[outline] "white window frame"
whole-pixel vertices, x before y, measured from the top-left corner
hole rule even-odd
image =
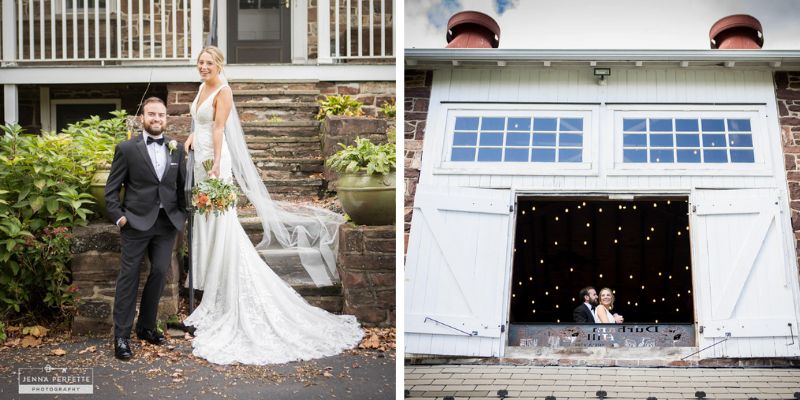
[[[625,106],[609,106],[607,111],[606,128],[613,135],[613,166],[606,171],[610,175],[682,175],[688,173],[692,175],[728,175],[769,176],[773,175],[766,112],[766,106],[705,106],[689,105],[683,106],[627,105]],[[750,119],[753,143],[754,163],[627,163],[623,162],[623,118],[657,118],[674,119],[679,118]]]
[[[117,110],[121,109],[121,99],[117,98],[107,99],[50,99],[50,130],[56,129],[57,123],[57,106],[63,104],[114,104]]]
[[[506,104],[495,103],[491,104],[441,104],[440,125],[445,127],[439,162],[433,172],[435,174],[468,174],[513,175],[598,175],[598,156],[597,135],[599,123],[599,105],[574,105]],[[469,116],[494,117],[578,117],[583,118],[582,162],[575,163],[563,162],[482,162],[450,161],[456,117],[466,117]]]

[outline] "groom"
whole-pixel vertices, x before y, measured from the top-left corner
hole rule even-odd
[[[142,121],[144,132],[140,135],[117,145],[105,191],[106,204],[109,215],[120,229],[121,239],[121,268],[117,279],[113,314],[115,358],[128,361],[132,356],[129,339],[136,310],[135,304],[139,283],[140,268],[145,253],[149,256],[150,270],[142,295],[136,330],[138,338],[156,345],[164,344],[166,340],[156,329],[157,308],[165,283],[165,276],[171,263],[171,255],[177,232],[183,228],[186,219],[184,189],[185,172],[183,147],[163,136],[166,125],[166,106],[160,98],[150,97],[144,101]],[[125,187],[124,202],[120,204],[120,190]]]

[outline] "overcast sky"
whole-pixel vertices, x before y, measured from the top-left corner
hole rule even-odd
[[[472,10],[483,12],[495,18],[501,28],[500,48],[552,49],[563,48],[572,49],[709,49],[708,33],[714,22],[725,16],[742,13],[752,15],[762,23],[765,39],[764,50],[800,50],[800,0],[527,0],[405,0],[405,48],[440,48],[446,46],[446,26],[448,18],[457,11]]]

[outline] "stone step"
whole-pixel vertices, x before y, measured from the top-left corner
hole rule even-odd
[[[263,137],[286,137],[294,139],[301,137],[307,137],[314,138],[318,143],[320,140],[320,134],[319,127],[282,127],[268,126],[264,127],[256,126],[249,126],[247,127],[243,127],[243,130],[248,137],[256,138]]]
[[[264,89],[246,89],[238,90],[233,93],[235,100],[240,97],[255,96],[263,96],[267,97],[276,96],[311,96],[315,97],[320,95],[321,92],[317,89],[296,90],[281,88],[266,88]]]
[[[284,159],[266,158],[262,160],[256,159],[255,158],[256,166],[269,176],[274,177],[273,173],[276,172],[307,173],[319,173],[323,172],[323,160],[312,158],[288,158]]]
[[[243,128],[257,127],[262,128],[276,128],[280,127],[291,128],[298,128],[302,127],[307,128],[319,128],[320,122],[316,120],[304,120],[282,121],[255,120],[257,121],[242,121]]]

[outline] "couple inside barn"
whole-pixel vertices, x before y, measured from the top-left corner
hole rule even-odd
[[[612,313],[615,297],[613,291],[608,288],[601,289],[598,295],[594,287],[588,286],[579,291],[579,298],[583,299],[583,303],[576,307],[573,313],[573,318],[576,323],[624,323],[624,317],[616,313]]]

